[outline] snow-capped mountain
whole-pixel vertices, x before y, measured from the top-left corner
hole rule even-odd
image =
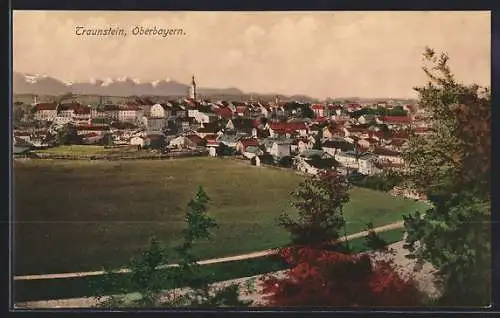
[[[92,78],[84,82],[65,82],[46,75],[34,74],[25,74],[13,72],[13,93],[19,94],[58,95],[68,93],[95,95],[124,96],[139,95],[168,96],[178,96],[187,94],[189,86],[169,79],[163,80],[157,80],[150,82],[143,82],[139,79],[126,77],[99,79]],[[226,94],[237,95],[244,93],[238,89],[234,88],[223,89],[199,88],[198,91],[202,94]]]

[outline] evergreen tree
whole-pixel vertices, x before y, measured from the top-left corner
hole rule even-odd
[[[342,209],[342,206],[349,201],[349,186],[347,180],[342,176],[334,172],[329,172],[314,176],[309,177],[297,187],[297,188],[292,194],[292,206],[298,210],[298,219],[294,220],[285,212],[281,214],[278,220],[280,226],[290,232],[291,236],[292,244],[318,246],[327,245],[339,239],[341,230],[344,228],[344,236],[345,234],[345,222]]]
[[[442,304],[451,305],[488,305],[490,301],[491,279],[490,185],[491,135],[491,97],[488,89],[482,89],[477,85],[466,86],[456,81],[448,65],[448,56],[444,54],[437,54],[428,47],[424,54],[425,61],[431,65],[423,67],[430,81],[425,86],[416,88],[420,96],[419,107],[425,111],[432,126],[432,135],[412,135],[404,156],[409,168],[409,179],[417,189],[427,194],[432,207],[423,215],[418,212],[405,217],[405,224],[407,232],[407,246],[414,257],[421,261],[428,261],[438,269],[439,282],[443,290]]]

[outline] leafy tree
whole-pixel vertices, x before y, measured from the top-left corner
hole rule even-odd
[[[300,113],[299,113],[301,118],[314,118],[315,116],[314,111],[310,108],[310,104],[300,104],[299,109],[300,109]]]
[[[490,189],[491,139],[491,97],[488,89],[481,88],[477,85],[467,86],[456,81],[448,65],[448,56],[444,54],[437,54],[427,47],[423,58],[428,65],[423,68],[429,79],[427,85],[415,89],[420,95],[419,106],[427,113],[434,133],[427,135],[412,135],[404,157],[410,171],[408,177],[417,190],[426,193],[432,207],[423,215],[418,212],[405,217],[405,225],[408,233],[407,245],[413,256],[422,262],[427,260],[438,269],[438,279],[443,291],[442,303],[449,305],[486,305],[490,303],[491,277]]]
[[[346,179],[338,173],[330,172],[309,177],[297,187],[297,188],[292,194],[292,206],[298,210],[298,219],[294,220],[285,212],[281,214],[278,220],[279,224],[291,234],[292,243],[300,245],[304,244],[318,246],[327,245],[341,236],[339,233],[343,227],[345,233],[345,221],[343,215],[342,206],[349,201],[349,186]]]
[[[374,230],[373,223],[369,222],[367,226],[368,235],[365,237],[365,241],[364,245],[370,249],[368,250],[379,251],[386,251],[388,247],[388,245],[387,241],[383,240]]]
[[[398,273],[397,268],[391,258],[382,258],[371,260],[369,255],[344,253],[319,249],[309,246],[300,246],[300,247],[281,249],[279,255],[284,258],[291,268],[281,277],[271,275],[263,278],[262,282],[265,305],[274,307],[291,306],[337,306],[347,307],[402,306],[415,306],[421,304],[422,295],[419,291],[415,282],[409,277],[404,277]]]
[[[113,145],[114,139],[112,134],[108,133],[106,133],[99,142],[102,145],[108,146]]]
[[[321,139],[319,135],[315,137],[315,141],[313,147],[313,149],[317,150],[321,150],[322,148]]]
[[[291,168],[293,164],[293,158],[290,156],[287,156],[280,158],[278,164],[280,167]]]
[[[216,150],[217,154],[217,156],[221,157],[224,156],[230,156],[235,154],[235,149],[232,148],[221,142],[220,141],[219,145]]]
[[[14,105],[13,112],[13,117],[14,123],[18,123],[22,121],[26,116],[29,112],[26,107],[25,105],[21,104],[19,105]]]
[[[77,130],[75,126],[71,124],[67,124],[57,131],[56,140],[56,141],[58,145],[62,145],[81,144],[82,140],[82,137],[78,135]]]

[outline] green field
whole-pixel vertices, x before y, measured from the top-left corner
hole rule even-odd
[[[38,153],[63,154],[73,155],[86,154],[99,154],[108,153],[111,149],[96,145],[63,145],[57,147],[49,148],[41,150],[37,150]]]
[[[98,155],[115,153],[120,152],[124,152],[128,151],[137,152],[137,148],[132,147],[107,148],[103,146],[95,145],[63,145],[61,146],[38,150],[36,150],[36,153],[45,154],[77,156],[80,155]]]
[[[14,271],[16,275],[100,269],[103,264],[121,266],[132,256],[147,245],[151,235],[155,235],[170,248],[179,239],[179,232],[185,225],[184,218],[187,202],[193,197],[198,185],[202,185],[212,200],[208,213],[216,218],[219,227],[212,241],[200,244],[196,251],[201,258],[210,258],[237,254],[281,246],[288,242],[288,234],[276,226],[275,219],[282,210],[289,208],[289,194],[303,178],[290,171],[250,166],[243,162],[204,157],[151,161],[72,161],[34,160],[14,163],[14,185],[15,207],[14,215],[15,257]],[[423,207],[421,203],[394,197],[384,193],[356,188],[351,191],[351,202],[344,208],[350,234],[361,231],[369,220],[377,226],[401,220],[402,215]],[[172,253],[170,260],[175,263],[177,257]]]

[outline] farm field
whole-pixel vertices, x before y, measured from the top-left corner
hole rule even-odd
[[[92,155],[109,154],[117,152],[123,152],[130,151],[137,152],[137,148],[133,147],[107,148],[103,146],[95,145],[64,145],[51,148],[43,149],[34,151],[37,153],[43,154],[64,155]]]
[[[150,235],[155,235],[171,251],[185,225],[184,215],[188,201],[193,197],[199,185],[203,186],[211,200],[208,213],[216,218],[219,227],[211,241],[200,243],[196,251],[201,259],[233,255],[282,246],[288,242],[288,234],[276,226],[276,218],[282,210],[289,209],[289,194],[299,183],[303,177],[290,171],[250,166],[243,162],[204,157],[171,160],[115,161],[81,161],[35,160],[14,163],[14,241],[15,245],[14,274],[18,275],[98,270],[104,265],[121,266],[132,256],[148,245]],[[366,222],[373,222],[377,226],[399,221],[402,215],[423,207],[421,203],[366,189],[354,188],[351,193],[351,201],[344,209],[349,234],[364,230]],[[173,251],[168,261],[174,263],[177,259]]]

